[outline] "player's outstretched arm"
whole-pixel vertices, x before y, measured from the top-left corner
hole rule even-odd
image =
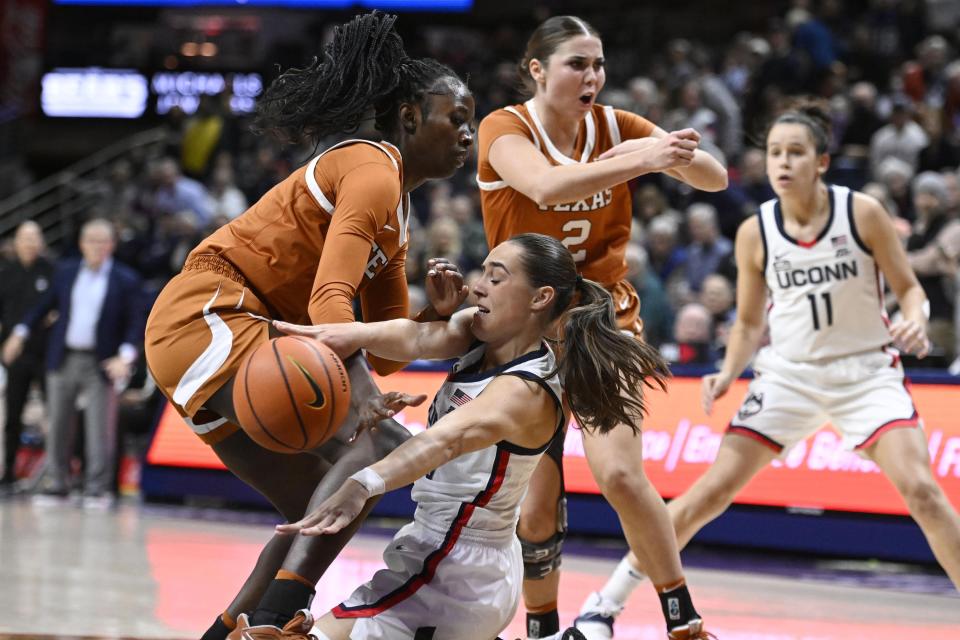
[[[381,460],[355,475],[330,498],[300,521],[278,526],[278,532],[317,535],[336,533],[352,521],[371,497],[409,484],[433,470],[462,455],[485,448],[504,440],[528,447],[542,446],[556,429],[559,409],[551,396],[538,385],[514,376],[499,376],[477,398],[443,417],[427,430],[406,441]]]
[[[441,360],[459,356],[466,352],[474,338],[469,327],[476,309],[467,309],[456,314],[447,321],[419,322],[408,319],[397,319],[380,322],[364,323],[359,322],[315,325],[296,325],[280,321],[274,321],[275,328],[286,334],[304,336],[319,340],[331,348],[343,359],[364,348],[371,354],[392,360],[409,361],[420,358]]]

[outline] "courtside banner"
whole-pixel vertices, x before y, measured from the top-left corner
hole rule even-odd
[[[737,496],[736,503],[793,508],[907,515],[904,502],[874,464],[855,453],[842,450],[840,437],[828,425],[790,451],[762,472]],[[707,417],[700,407],[700,379],[678,377],[670,381],[668,393],[648,391],[650,414],[643,429],[643,454],[646,473],[663,497],[673,497],[683,492],[714,461],[725,427],[745,396],[747,381],[740,379],[716,405],[713,415]],[[924,424],[934,475],[956,507],[960,505],[960,386],[915,383],[910,389]],[[205,468],[224,468],[210,448],[199,439],[169,405],[164,412],[146,460],[153,465]],[[573,493],[599,493],[584,456],[580,430],[570,428],[567,435],[564,460],[567,489]],[[446,377],[442,372],[402,372],[377,380],[381,389],[428,394],[431,398]],[[423,430],[426,421],[428,403],[403,411],[397,418],[414,433]]]

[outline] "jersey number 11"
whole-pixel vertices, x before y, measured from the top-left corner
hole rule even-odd
[[[821,327],[816,294],[808,294],[807,298],[810,304],[812,315],[813,325],[814,331],[819,331]],[[826,292],[820,296],[823,300],[823,305],[825,309],[826,321],[826,326],[832,326],[833,322],[833,318],[832,305],[830,293]]]

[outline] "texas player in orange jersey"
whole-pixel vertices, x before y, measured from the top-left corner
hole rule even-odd
[[[353,299],[359,295],[365,321],[386,320],[409,316],[405,266],[408,242],[409,192],[427,180],[451,176],[464,162],[473,141],[474,100],[463,81],[450,68],[430,59],[409,59],[394,28],[395,16],[372,13],[338,27],[321,57],[305,68],[286,71],[267,90],[258,105],[256,126],[285,138],[318,141],[334,133],[354,131],[372,108],[381,142],[352,140],[327,150],[272,189],[248,211],[204,240],[189,256],[182,271],[161,293],[148,320],[145,348],[150,369],[169,400],[233,473],[266,497],[291,523],[334,492],[348,476],[381,458],[410,435],[394,420],[382,420],[375,431],[359,428],[358,410],[373,398],[373,423],[391,413],[359,355],[347,361],[353,389],[351,412],[335,437],[312,453],[285,455],[259,448],[239,426],[232,400],[233,379],[242,360],[269,337],[270,318],[305,324],[353,321]],[[254,624],[284,624],[310,602],[316,581],[362,521],[362,517],[339,536],[318,538],[279,536],[268,542],[246,584],[202,638],[224,640],[242,613]],[[432,261],[426,286],[431,303],[417,318],[431,321],[451,314],[467,294],[457,267],[442,261]],[[391,373],[405,364],[371,357],[378,373]]]
[[[640,116],[595,103],[605,81],[602,41],[594,29],[578,17],[562,16],[548,19],[530,37],[519,72],[533,95],[529,101],[490,113],[480,125],[478,181],[488,242],[492,248],[517,233],[537,232],[557,237],[573,254],[583,276],[604,284],[613,295],[621,329],[640,334],[638,295],[625,279],[627,269],[624,256],[631,225],[631,196],[626,181],[646,173],[663,172],[700,190],[719,191],[727,186],[726,168],[698,148],[699,134],[691,129],[668,133]],[[643,473],[641,437],[625,423],[604,436],[583,432],[585,455],[604,495],[618,513],[629,545],[658,589],[670,638],[703,638],[702,623],[687,592],[674,534],[664,503]],[[538,467],[522,510],[518,533],[523,543],[526,571],[524,597],[528,612],[527,635],[531,638],[549,637],[560,629],[557,613],[560,550],[566,527],[562,472],[562,441],[558,441]],[[582,630],[592,637],[612,637],[612,625],[591,616]]]

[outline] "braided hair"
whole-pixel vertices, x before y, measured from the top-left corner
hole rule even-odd
[[[462,82],[452,69],[432,59],[410,59],[405,53],[402,39],[394,28],[397,16],[375,11],[336,27],[331,42],[324,47],[324,52],[303,69],[292,68],[281,74],[266,90],[257,103],[254,131],[268,132],[285,142],[308,140],[316,144],[330,134],[355,132],[367,117],[367,111],[373,107],[376,128],[388,135],[395,132],[400,104],[421,102],[439,79],[449,78]]]

